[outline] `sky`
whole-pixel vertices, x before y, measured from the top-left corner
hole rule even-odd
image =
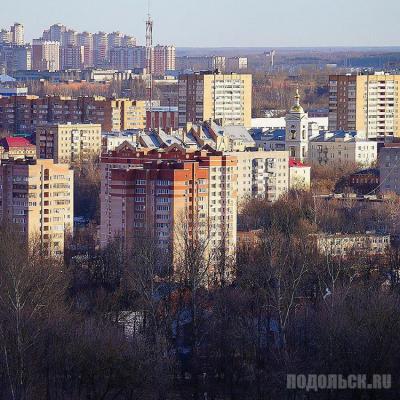
[[[400,45],[400,0],[218,0],[150,0],[150,9],[154,22],[154,43],[173,44],[179,47],[271,47],[396,46]],[[21,22],[25,27],[27,41],[39,37],[44,29],[58,22],[78,31],[85,30],[95,32],[102,30],[107,32],[118,31],[137,37],[139,44],[143,44],[145,36],[145,21],[148,8],[148,0],[14,0],[2,2],[0,16],[0,27],[8,27],[15,21]]]

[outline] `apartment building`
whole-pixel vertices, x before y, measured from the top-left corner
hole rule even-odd
[[[16,22],[10,29],[11,39],[12,44],[20,46],[23,46],[25,43],[24,30],[24,26],[21,24]]]
[[[0,219],[12,222],[28,240],[34,241],[35,245],[39,244],[45,253],[55,256],[60,256],[64,253],[65,237],[66,233],[73,230],[73,172],[66,164],[54,164],[53,160],[7,160],[0,163]]]
[[[39,158],[46,159],[53,159],[55,163],[60,163],[71,164],[90,159],[93,156],[99,156],[101,152],[101,146],[102,132],[100,124],[51,124],[43,126],[38,126],[36,130],[36,147]]]
[[[146,112],[146,129],[161,129],[165,131],[178,130],[178,107],[152,107],[150,111],[149,108]]]
[[[248,58],[246,57],[232,57],[234,58],[229,58],[227,61],[227,67],[229,71],[235,72],[239,72],[248,68]]]
[[[142,69],[146,68],[146,48],[143,46],[134,46],[136,47],[128,46],[122,46],[110,49],[110,66],[120,71],[136,69]]]
[[[16,133],[35,133],[36,126],[51,123],[56,123],[65,124],[69,122],[74,124],[78,123],[89,124],[93,123],[102,125],[102,130],[109,132],[117,132],[129,129],[144,129],[146,125],[146,115],[145,102],[141,101],[134,101],[126,99],[107,99],[103,97],[94,97],[84,96],[75,98],[56,96],[50,96],[39,98],[36,96],[11,96],[13,97],[0,98],[0,130]]]
[[[77,33],[77,45],[85,47],[84,48],[84,68],[93,67],[93,36],[91,33],[87,32]]]
[[[164,76],[167,70],[175,70],[176,64],[176,50],[174,46],[164,46],[158,45],[154,47],[153,56],[153,74],[157,76]]]
[[[396,143],[392,143],[394,144],[386,145],[380,149],[379,157],[379,161],[378,165],[380,178],[380,191],[384,193],[391,192],[395,193],[400,194],[400,144]]]
[[[55,41],[45,41],[38,39],[34,39],[32,43],[32,69],[37,70],[58,71],[60,68],[60,43]]]
[[[357,165],[366,167],[374,164],[377,160],[377,142],[369,141],[363,135],[356,132],[347,132],[340,131],[336,132],[323,132],[317,136],[310,139],[308,143],[308,153],[307,162],[313,165],[324,165],[333,167],[337,165]]]
[[[60,67],[62,70],[73,69],[82,69],[85,64],[85,50],[84,46],[78,45],[69,44],[61,47],[60,50]]]
[[[226,71],[227,61],[226,62],[226,57],[222,56],[213,56],[212,59],[212,67],[213,71],[217,70],[223,73]]]
[[[225,154],[237,158],[237,174],[238,194],[239,204],[243,204],[247,200],[254,198],[265,199],[272,202],[276,201],[283,195],[288,192],[289,186],[289,154],[285,151],[263,151],[244,151],[226,152]]]
[[[142,240],[151,237],[161,249],[171,249],[176,258],[182,255],[182,239],[198,238],[204,240],[210,250],[216,250],[223,244],[230,255],[234,253],[236,242],[237,208],[237,185],[236,174],[237,162],[235,158],[218,152],[201,151],[188,153],[175,145],[166,151],[138,151],[125,142],[113,152],[103,155],[101,165],[101,243],[103,247],[115,237],[121,238],[127,246],[132,245],[136,239]],[[188,225],[188,238],[183,236],[182,228]]]
[[[145,129],[146,125],[146,101],[135,101],[127,99],[120,100],[116,100],[112,102],[112,107],[116,109],[120,109],[121,115],[121,120],[122,130]]]
[[[0,66],[4,67],[8,73],[12,74],[19,70],[31,70],[31,46],[20,46],[8,44],[0,46]]]
[[[400,136],[400,108],[399,93],[400,75],[395,75],[382,72],[377,72],[373,74],[362,74],[332,75],[329,78],[329,130],[364,131],[369,139]]]
[[[324,233],[313,235],[312,237],[316,242],[317,248],[323,255],[330,255],[338,257],[344,257],[352,255],[366,255],[370,256],[379,255],[384,255],[390,248],[391,244],[390,235],[381,235],[374,232],[367,232],[360,234],[330,234]]]
[[[93,54],[94,66],[97,67],[103,67],[107,64],[108,54],[108,35],[104,32],[99,32],[93,35]]]
[[[188,122],[195,123],[200,123],[211,120],[219,121],[221,125],[241,125],[247,128],[251,127],[252,85],[252,76],[248,74],[228,74],[214,73],[209,71],[192,74],[182,75],[179,78],[178,91],[179,89],[179,127],[185,127]]]
[[[7,137],[0,139],[0,159],[36,159],[37,157],[36,150],[36,146],[24,138],[12,137]]]

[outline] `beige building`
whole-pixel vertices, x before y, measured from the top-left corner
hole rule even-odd
[[[39,70],[47,70],[51,72],[60,70],[60,43],[55,41],[45,41],[38,39],[34,39],[32,43],[32,69]]]
[[[54,164],[52,160],[21,160],[13,161],[2,161],[0,168],[0,219],[11,222],[25,235],[26,239],[40,244],[45,253],[56,256],[63,255],[64,249],[66,232],[73,230],[73,171],[65,164]]]
[[[0,158],[3,159],[26,159],[24,158],[36,159],[36,146],[24,138],[14,137],[7,137],[0,139]]]
[[[127,99],[113,100],[111,106],[113,109],[120,110],[121,116],[121,125],[123,131],[136,129],[140,130],[146,128],[146,101],[135,101]]]
[[[311,188],[311,167],[295,160],[290,158],[289,163],[289,188],[292,189],[309,191]]]
[[[252,76],[249,74],[224,74],[207,71],[193,74],[183,75],[179,77],[179,102],[178,106],[179,116],[179,126],[183,128],[188,122],[193,123],[200,123],[211,120],[219,122],[222,126],[229,125],[241,125],[247,128],[251,128],[252,88]]]
[[[289,153],[285,151],[237,151],[224,153],[235,157],[237,160],[237,179],[239,204],[243,204],[246,200],[253,198],[265,199],[272,202],[277,200],[283,195],[288,192],[289,186]]]
[[[318,250],[323,254],[335,256],[345,256],[361,254],[364,255],[381,255],[386,253],[390,248],[390,235],[381,235],[374,233],[368,232],[364,234],[329,234],[323,233],[312,236],[315,238]]]
[[[92,155],[99,156],[101,152],[102,129],[100,124],[53,124],[38,126],[36,130],[36,145],[39,158],[48,159],[53,159],[55,163],[63,163],[70,164],[89,159]]]
[[[329,166],[342,165],[350,165],[355,164],[366,167],[374,164],[377,160],[377,142],[368,141],[363,134],[358,134],[355,132],[323,132],[319,135],[310,139],[308,143],[308,153],[307,162],[313,165],[325,165]]]
[[[392,137],[400,137],[400,100],[399,95],[400,75],[395,75],[382,72],[377,72],[373,74],[364,74],[330,75],[329,80],[329,130],[364,131],[369,139],[374,138],[378,138],[387,136]]]

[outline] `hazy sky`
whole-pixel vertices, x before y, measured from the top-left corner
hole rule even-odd
[[[155,22],[154,32],[155,42],[180,46],[207,47],[240,46],[268,47],[289,46],[381,46],[400,45],[400,0],[219,0],[151,0],[151,13]],[[101,30],[109,32],[117,30],[136,36],[140,44],[144,42],[144,23],[147,11],[147,0],[10,0],[2,2],[0,16],[0,27],[9,27],[15,20],[25,25],[27,40],[39,36],[43,30],[53,23],[60,22],[78,31],[85,30],[94,32]]]

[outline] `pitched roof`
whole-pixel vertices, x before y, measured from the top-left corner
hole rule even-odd
[[[308,166],[301,162],[291,157],[289,160],[289,167],[293,167],[304,168],[308,167]]]
[[[21,137],[5,137],[0,140],[0,145],[6,149],[18,147],[20,148],[35,147],[34,145],[25,138]]]
[[[0,77],[0,83],[7,83],[14,82],[17,80],[12,77],[5,74],[1,74]]]

